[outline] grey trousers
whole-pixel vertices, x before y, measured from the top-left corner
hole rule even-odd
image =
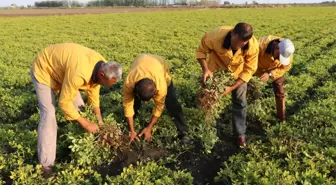
[[[244,83],[232,92],[232,117],[233,131],[234,135],[241,136],[245,136],[247,126],[246,119],[246,114],[247,101],[246,97],[247,87],[247,83]]]
[[[38,101],[38,106],[40,110],[40,119],[38,127],[38,142],[37,140],[38,157],[39,163],[44,167],[53,166],[55,161],[56,155],[57,128],[58,129],[56,120],[55,107],[56,104],[55,99],[55,94],[49,86],[39,83],[34,76],[32,72],[30,74],[35,88]],[[73,102],[78,111],[85,105],[83,100],[79,92]]]

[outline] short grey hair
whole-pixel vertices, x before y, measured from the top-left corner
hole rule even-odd
[[[108,63],[103,63],[101,67],[102,71],[108,79],[110,79],[114,78],[118,80],[120,80],[122,76],[122,66],[117,62],[106,62]]]

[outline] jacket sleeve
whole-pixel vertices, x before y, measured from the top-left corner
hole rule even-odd
[[[84,79],[83,79],[80,77],[71,77],[70,74],[66,74],[63,82],[61,92],[59,101],[59,105],[65,116],[67,120],[77,120],[80,116],[79,112],[78,112],[73,103],[73,102],[75,98],[78,93],[79,87],[81,87],[84,83]]]
[[[96,86],[92,88],[87,91],[88,95],[88,103],[92,105],[93,105],[94,108],[99,107],[100,107],[100,87],[101,87],[100,85],[96,85]]]
[[[205,59],[206,58],[208,53],[213,49],[213,45],[211,41],[211,38],[209,37],[209,33],[205,33],[205,34],[201,40],[199,45],[197,49],[196,50],[196,59],[203,59],[201,58]]]
[[[249,50],[246,56],[245,55],[245,60],[243,70],[239,75],[239,78],[243,80],[244,82],[248,82],[252,77],[255,72],[256,72],[258,65],[259,46],[260,45],[256,44],[252,47],[254,48],[249,49]]]
[[[274,81],[275,80],[283,76],[286,72],[290,70],[292,66],[293,57],[291,56],[290,60],[290,64],[286,66],[281,65],[278,67],[272,70],[271,72],[273,76]]]
[[[123,101],[124,111],[125,117],[132,117],[134,114],[134,96],[133,91],[134,87],[132,87],[128,84],[125,83],[123,87]]]

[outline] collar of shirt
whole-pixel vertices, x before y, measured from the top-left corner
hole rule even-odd
[[[103,61],[99,61],[95,66],[92,74],[92,79],[93,83],[97,83],[98,81],[98,71],[101,66],[104,62]]]
[[[225,49],[230,49],[231,43],[231,32],[232,31],[228,32],[224,39],[223,46]]]

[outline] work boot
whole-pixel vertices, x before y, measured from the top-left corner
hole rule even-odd
[[[286,119],[285,116],[286,118],[285,113],[285,98],[276,98],[276,105],[277,113],[277,117],[280,121],[284,121]]]
[[[181,141],[183,145],[187,145],[188,146],[193,144],[192,140],[187,136],[183,136],[181,139]]]
[[[246,140],[245,136],[239,136],[238,139],[238,143],[239,147],[245,147],[246,145]]]
[[[53,172],[51,167],[42,167],[41,169],[43,173],[43,177],[47,179],[47,178],[51,177]]]
[[[187,133],[182,133],[181,135],[180,133],[178,137],[183,145],[187,145],[188,146],[193,144],[192,140],[189,138]]]

